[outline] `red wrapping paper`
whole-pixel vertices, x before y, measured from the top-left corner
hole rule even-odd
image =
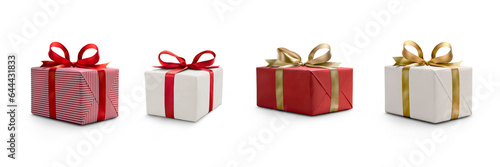
[[[323,68],[317,68],[305,67],[288,67],[283,70],[283,90],[284,110],[286,111],[309,115],[315,115],[329,113],[330,107],[330,92],[331,94],[330,82],[331,82],[329,69]],[[257,105],[261,107],[276,109],[276,98],[275,75],[276,67],[259,67],[256,69],[257,73]],[[338,69],[339,83],[339,102],[338,111],[350,109],[352,108],[353,76],[353,68],[339,67]]]

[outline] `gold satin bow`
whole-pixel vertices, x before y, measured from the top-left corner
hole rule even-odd
[[[432,52],[431,56],[431,60],[427,61],[423,59],[423,53],[421,49],[418,44],[413,41],[409,40],[408,40],[404,42],[403,50],[402,53],[403,57],[393,57],[393,59],[397,62],[393,65],[395,66],[399,65],[410,66],[422,66],[427,65],[441,67],[447,67],[449,68],[461,66],[460,65],[461,62],[457,62],[451,63],[449,62],[453,59],[452,48],[450,44],[446,42],[442,42],[435,46],[435,47]],[[441,47],[446,47],[451,48],[449,52],[442,56],[436,57],[436,54]],[[412,46],[417,49],[418,55],[419,56],[417,56],[409,51],[404,47],[408,45]]]
[[[422,66],[427,65],[439,67],[446,67],[451,69],[452,79],[452,105],[451,120],[459,118],[460,92],[460,86],[459,71],[457,67],[459,67],[461,62],[449,63],[453,58],[452,49],[450,44],[446,42],[442,42],[435,46],[432,52],[431,56],[431,60],[427,61],[424,60],[422,51],[418,44],[410,40],[406,40],[404,44],[402,53],[403,57],[393,57],[396,62],[394,65],[395,66],[403,65],[402,74],[402,88],[403,116],[410,117],[410,113],[409,78],[409,71],[410,67],[417,66]],[[443,47],[451,48],[449,52],[442,56],[436,57],[436,53]],[[406,45],[412,46],[416,48],[418,53],[418,56],[412,53],[405,48]]]
[[[267,67],[296,67],[300,66],[315,67],[332,68],[337,67],[341,64],[338,62],[328,62],[331,58],[332,54],[331,56],[330,46],[327,44],[320,44],[314,48],[310,53],[308,57],[308,61],[304,63],[302,61],[300,56],[296,53],[285,48],[278,48],[278,58],[276,59],[267,59],[265,60],[269,63]],[[321,49],[328,49],[328,52],[327,52],[321,56],[314,58],[315,53]]]

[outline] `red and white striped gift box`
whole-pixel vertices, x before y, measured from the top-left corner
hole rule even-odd
[[[102,102],[99,98],[99,80],[98,71],[94,69],[70,67],[56,68],[55,75],[55,119],[82,125],[98,121],[99,102]],[[50,118],[49,107],[49,67],[33,67],[31,70],[31,109],[33,114]],[[106,96],[105,119],[113,118],[118,116],[118,98],[119,70],[114,68],[105,68],[106,84]]]

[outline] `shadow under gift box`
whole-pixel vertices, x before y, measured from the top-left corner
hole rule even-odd
[[[100,100],[99,97],[99,80],[98,71],[94,69],[69,67],[56,68],[55,75],[55,119],[82,125],[92,123],[98,121],[99,105]],[[49,71],[50,67],[33,67],[31,70],[31,109],[33,114],[50,118],[49,103]],[[113,118],[118,116],[119,70],[114,68],[105,68],[106,82],[105,119]]]
[[[453,85],[451,68],[427,66],[414,66],[409,69],[409,98],[410,118],[416,119],[433,123],[437,123],[451,120],[452,111]],[[385,66],[385,108],[387,113],[389,113],[403,116],[402,76],[403,66]],[[459,83],[460,87],[459,102],[459,114],[458,118],[465,117],[471,115],[472,99],[472,67],[456,67],[459,71]]]
[[[196,122],[204,116],[209,113],[210,91],[210,75],[207,71],[187,69],[175,74],[174,83],[174,118],[189,121]],[[156,69],[145,72],[146,95],[147,107],[147,114],[166,117],[165,108],[165,74],[172,69]],[[221,104],[222,98],[222,86],[223,70],[220,68],[210,68],[214,73],[213,108],[214,109]]]
[[[284,111],[292,112],[309,115],[315,115],[329,113],[330,111],[331,95],[331,83],[330,70],[325,68],[297,67],[289,67],[283,69],[283,89]],[[277,109],[276,90],[276,84],[275,75],[277,67],[259,67],[256,69],[257,73],[257,105],[261,107]],[[353,69],[345,67],[337,67],[339,82],[338,112],[339,111],[350,109],[354,106],[352,105],[353,87]]]

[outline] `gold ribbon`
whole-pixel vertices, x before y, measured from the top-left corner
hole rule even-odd
[[[291,67],[296,67],[303,66],[321,68],[326,68],[330,70],[331,82],[331,93],[330,112],[338,111],[339,90],[338,73],[336,68],[341,64],[338,62],[328,62],[331,58],[331,47],[327,44],[320,44],[313,49],[310,53],[308,57],[308,62],[303,63],[300,56],[296,53],[285,48],[278,48],[278,59],[265,59],[268,63],[268,67],[277,67],[275,74],[276,97],[277,109],[280,110],[284,110],[283,89],[283,72],[284,68]],[[329,49],[326,53],[316,58],[314,58],[316,52],[321,49]]]
[[[421,49],[418,44],[413,41],[409,40],[404,42],[404,44],[402,53],[403,57],[393,57],[396,62],[394,65],[395,66],[403,65],[402,74],[402,87],[403,109],[403,116],[410,117],[410,111],[409,88],[409,71],[410,67],[415,66],[422,66],[427,65],[439,67],[443,67],[450,68],[452,73],[452,109],[451,120],[458,118],[459,114],[460,88],[459,71],[457,67],[459,67],[461,62],[450,63],[453,58],[452,49],[451,45],[447,42],[443,42],[436,45],[432,52],[431,56],[431,60],[427,61],[423,59],[423,54]],[[442,56],[436,57],[436,53],[443,47],[451,48],[449,52]],[[412,46],[417,50],[418,56],[412,53],[406,49],[406,45]]]

